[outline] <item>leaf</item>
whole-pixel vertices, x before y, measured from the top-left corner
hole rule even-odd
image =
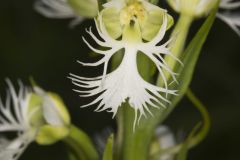
[[[63,141],[66,145],[68,148],[77,159],[82,160],[98,160],[98,154],[91,140],[86,133],[85,133],[76,127],[72,125],[70,128],[70,132],[68,137],[66,137]]]
[[[183,54],[183,59],[182,61],[184,65],[184,67],[178,67],[176,72],[179,73],[179,78],[178,76],[179,84],[175,89],[179,90],[178,96],[173,96],[171,100],[172,103],[170,107],[173,108],[183,97],[187,89],[190,84],[195,68],[199,55],[204,44],[212,26],[214,22],[216,13],[217,11],[217,6],[215,9],[208,17],[205,21],[204,23],[186,49]]]
[[[103,160],[112,160],[113,158],[113,144],[114,138],[113,134],[111,135],[110,136],[107,141],[107,142],[103,156]]]

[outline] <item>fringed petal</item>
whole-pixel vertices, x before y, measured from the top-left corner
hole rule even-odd
[[[165,108],[167,104],[172,103],[164,95],[166,94],[177,95],[175,90],[168,89],[168,83],[162,70],[164,70],[170,73],[175,81],[177,82],[176,75],[166,63],[164,60],[163,55],[172,57],[182,64],[181,61],[174,57],[167,47],[170,40],[163,45],[159,45],[165,34],[167,26],[167,18],[164,14],[163,24],[155,38],[149,42],[137,42],[134,44],[128,45],[127,39],[118,41],[111,38],[108,34],[103,23],[100,14],[99,16],[99,23],[96,22],[97,30],[102,40],[98,39],[92,32],[90,28],[87,32],[96,42],[96,43],[103,47],[108,47],[107,51],[95,49],[84,39],[85,43],[89,46],[89,48],[98,53],[104,55],[104,57],[95,63],[86,63],[78,62],[83,65],[94,66],[104,64],[104,70],[102,76],[90,78],[86,78],[70,74],[69,78],[71,79],[73,84],[80,89],[73,89],[83,97],[95,96],[98,95],[96,99],[81,107],[87,107],[93,105],[97,105],[95,111],[100,112],[105,110],[108,112],[112,112],[114,117],[122,103],[128,101],[131,106],[135,111],[135,116],[134,127],[140,121],[143,116],[147,117],[146,112],[153,115],[149,107],[158,108]],[[161,76],[165,82],[165,88],[161,87],[155,86],[145,81],[139,74],[137,66],[137,58],[138,51],[142,52],[152,60],[158,69]],[[122,61],[116,70],[107,74],[107,68],[109,60],[116,52],[124,47],[124,55]]]

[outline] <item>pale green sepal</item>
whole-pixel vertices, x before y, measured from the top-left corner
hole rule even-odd
[[[62,139],[66,137],[66,135],[67,137],[69,133],[69,129],[68,127],[54,126],[49,125],[45,125],[41,127],[36,137],[36,139],[35,139],[38,144],[43,145],[49,145],[53,144]]]
[[[92,18],[96,17],[98,13],[98,4],[97,0],[67,0],[69,4],[78,15],[81,16]]]
[[[103,22],[108,33],[113,39],[115,39],[119,38],[122,34],[122,28],[120,22],[120,13],[114,8],[109,8],[105,9],[101,12],[102,16]]]
[[[107,142],[103,156],[103,160],[112,160],[113,158],[113,146],[114,138],[113,134],[111,135],[110,136],[107,141]]]
[[[141,28],[142,30],[142,37],[144,40],[151,41],[157,34],[162,25],[163,21],[164,14],[167,14],[168,21],[167,29],[169,29],[174,23],[173,17],[166,13],[166,11],[161,9],[155,9],[148,12],[148,15],[144,23]]]
[[[55,105],[53,106],[48,106],[51,107],[56,107],[57,110],[59,115],[59,119],[60,117],[64,123],[63,125],[69,125],[70,123],[70,116],[68,110],[67,110],[65,105],[63,101],[60,96],[54,93],[50,92],[47,93],[47,94],[52,100]]]
[[[41,125],[45,122],[43,116],[42,103],[42,99],[43,101],[42,97],[34,93],[33,93],[29,95],[30,97],[29,96],[29,101],[27,113],[29,120],[31,126],[36,127],[40,126]]]

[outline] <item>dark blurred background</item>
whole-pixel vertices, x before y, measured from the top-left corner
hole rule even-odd
[[[87,20],[83,23],[72,29],[68,28],[70,20],[59,20],[46,18],[37,13],[33,9],[33,0],[0,0],[0,93],[4,96],[6,87],[5,78],[8,76],[17,87],[17,80],[21,79],[25,84],[29,84],[29,77],[32,76],[42,88],[59,93],[64,100],[71,114],[73,123],[83,129],[92,137],[101,132],[107,127],[111,127],[115,128],[115,123],[110,114],[104,112],[100,113],[93,112],[94,107],[82,109],[78,108],[83,104],[88,102],[84,99],[80,99],[77,94],[72,91],[73,86],[67,77],[70,72],[80,75],[89,75],[93,76],[100,72],[102,68],[96,68],[90,69],[82,66],[75,61],[77,60],[88,61],[88,54],[89,50],[86,45],[82,42],[81,36],[87,35],[84,31],[86,27],[93,25],[92,20]],[[191,151],[189,159],[200,160],[234,160],[239,159],[240,129],[240,96],[239,92],[240,88],[240,65],[239,61],[240,57],[240,38],[229,27],[217,19],[204,47],[196,68],[191,87],[194,92],[204,103],[207,107],[211,116],[212,124],[211,130],[205,141]],[[193,108],[191,103],[185,98],[164,123],[171,127],[173,131],[177,134],[186,130],[190,130],[200,119],[199,113]],[[64,146],[61,142],[53,146],[44,147],[33,144],[27,150],[21,159],[30,160],[54,159],[65,160]],[[194,33],[201,23],[201,21],[195,23],[191,32]]]

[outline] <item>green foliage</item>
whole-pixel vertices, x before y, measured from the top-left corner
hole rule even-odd
[[[67,137],[63,140],[68,148],[69,148],[69,151],[73,154],[69,154],[69,155],[71,159],[75,156],[78,160],[98,160],[98,155],[96,150],[91,140],[86,133],[85,133],[76,127],[72,125],[70,129],[70,132],[68,137]]]
[[[107,142],[103,156],[103,160],[112,160],[113,158],[113,146],[114,138],[113,134],[111,135],[110,136],[107,141]]]
[[[217,11],[217,6],[214,11],[210,14],[204,23],[195,36],[186,49],[183,53],[183,57],[182,61],[184,65],[183,67],[179,66],[178,68],[177,66],[176,72],[179,73],[179,78],[178,76],[179,84],[180,85],[174,86],[174,90],[175,89],[179,90],[178,96],[173,96],[171,100],[172,103],[170,107],[172,107],[176,106],[179,101],[181,100],[185,93],[191,81],[199,55],[209,33],[212,26],[214,22],[216,13]]]

